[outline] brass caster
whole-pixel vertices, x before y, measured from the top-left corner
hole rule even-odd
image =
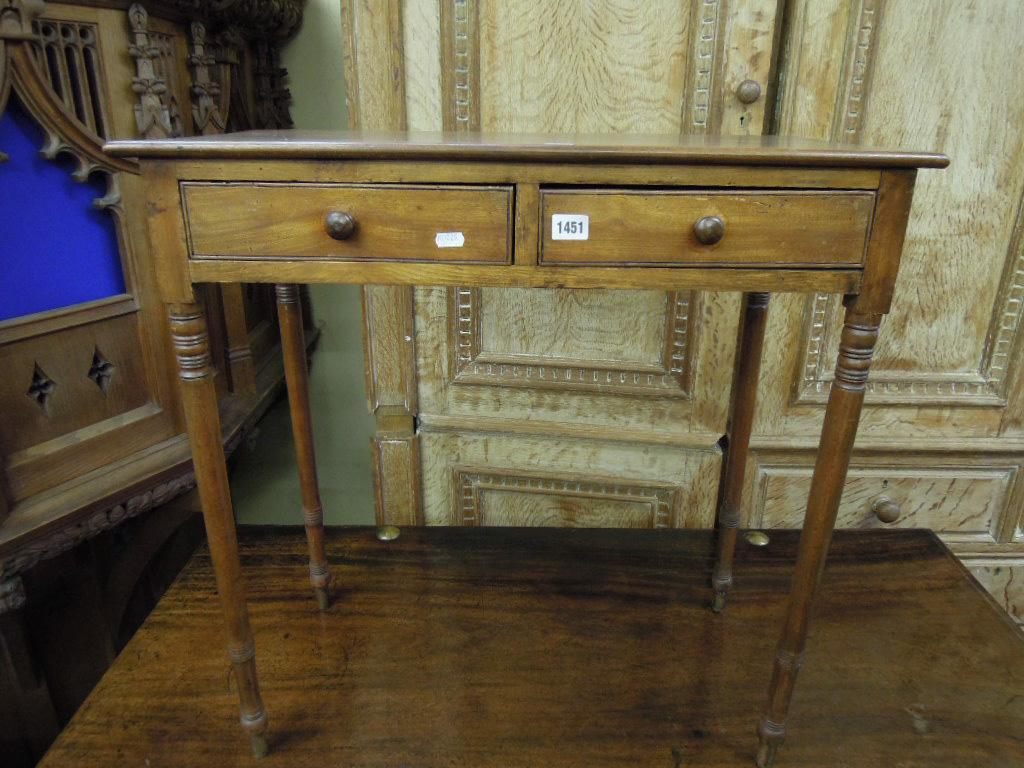
[[[712,611],[717,614],[722,612],[724,610],[726,603],[726,597],[725,593],[720,593],[716,592],[713,598],[711,606]]]
[[[376,534],[376,538],[381,541],[392,541],[398,538],[400,534],[400,529],[396,526],[388,525],[378,528]]]
[[[327,610],[330,603],[330,595],[328,587],[315,587],[314,589],[316,600],[320,610]]]
[[[744,539],[750,544],[757,547],[763,547],[769,544],[770,540],[768,534],[763,531],[753,530],[744,533]]]
[[[253,756],[258,759],[266,756],[269,750],[268,743],[266,736],[262,734],[250,735],[251,747]]]

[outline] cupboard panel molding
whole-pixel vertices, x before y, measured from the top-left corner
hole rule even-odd
[[[683,133],[708,133],[712,128],[716,114],[715,83],[721,58],[721,41],[720,31],[723,25],[724,3],[719,0],[692,0],[692,18],[696,24],[696,31],[691,37],[690,55],[689,100],[688,108],[683,115]]]
[[[682,514],[683,493],[679,484],[633,481],[613,478],[510,470],[504,471],[491,468],[457,467],[453,471],[454,491],[461,513],[460,524],[469,526],[490,525],[507,525],[606,526],[613,521],[622,527],[667,528],[677,527],[677,520]]]
[[[479,83],[480,79],[480,49],[477,0],[440,0],[441,52],[441,69],[443,102],[442,107],[442,124],[445,131],[475,131],[480,129]]]
[[[426,525],[566,525],[652,527],[708,527],[714,518],[715,484],[721,465],[721,453],[715,443],[693,448],[570,438],[560,434],[540,435],[478,432],[466,427],[440,431],[422,424],[419,433],[421,450],[423,495],[422,520]],[[592,510],[585,509],[587,500],[595,505]]]
[[[668,396],[689,398],[692,393],[690,384],[692,335],[691,318],[698,296],[692,292],[675,292],[666,294],[660,359],[654,364],[645,365],[607,359],[596,361],[583,357],[573,360],[546,355],[543,348],[512,354],[496,354],[483,346],[482,288],[449,288],[449,348],[452,359],[449,374],[451,383],[525,387],[540,389],[567,389],[608,393]],[[547,339],[542,335],[537,341],[541,348]]]

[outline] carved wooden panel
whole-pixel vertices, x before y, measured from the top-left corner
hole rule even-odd
[[[461,524],[471,526],[538,526],[581,527],[607,526],[611,522],[626,528],[674,528],[683,494],[679,487],[668,484],[633,482],[604,478],[559,475],[456,467],[454,471],[455,492],[461,505]]]
[[[697,449],[573,439],[557,436],[485,434],[475,431],[437,431],[428,426],[421,432],[424,511],[426,524],[519,526],[530,525],[641,527],[707,527],[714,517],[714,480],[720,468],[720,453],[717,448]]]
[[[99,48],[99,30],[97,24],[73,20],[59,20],[46,18],[33,23],[37,38],[34,48],[41,68],[45,70],[51,86],[69,114],[73,115],[88,130],[100,138],[108,138],[107,97]]]
[[[506,431],[542,430],[647,441],[657,434],[692,445],[713,446],[724,429],[738,298],[730,294],[675,295],[646,291],[561,291],[514,289],[467,291],[457,288],[416,288],[414,309],[417,400],[421,420]],[[696,326],[703,330],[693,338],[689,331]]]
[[[452,383],[582,390],[607,393],[661,395],[686,397],[690,395],[691,317],[697,297],[690,293],[653,294],[644,291],[576,292],[563,297],[554,307],[544,291],[450,288],[449,292],[449,347],[453,356],[450,372]],[[540,340],[531,336],[525,327],[542,319],[547,331]],[[597,309],[605,310],[598,319],[594,316]]]
[[[115,320],[80,326],[64,333],[58,341],[51,337],[49,346],[42,348],[31,338],[3,347],[6,373],[0,380],[0,398],[5,404],[4,418],[0,422],[0,452],[7,455],[97,421],[113,417],[146,403],[146,390],[140,345],[134,333],[134,317],[126,316]],[[97,386],[97,356],[107,363],[104,388]]]

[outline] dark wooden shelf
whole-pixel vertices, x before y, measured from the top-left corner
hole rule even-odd
[[[241,543],[270,728],[271,753],[259,766],[559,767],[642,766],[752,766],[756,728],[766,692],[771,656],[793,569],[797,534],[774,531],[766,548],[740,543],[729,610],[716,616],[707,609],[714,540],[707,532],[457,528],[405,529],[394,543],[377,541],[371,528],[329,530],[328,551],[336,587],[330,611],[321,615],[309,593],[303,533],[289,529],[246,529]],[[780,766],[995,768],[1020,764],[1024,731],[1024,636],[932,534],[923,531],[837,532],[818,603]],[[50,751],[42,766],[253,766],[243,734],[230,728],[237,716],[209,559],[200,553],[183,573]]]

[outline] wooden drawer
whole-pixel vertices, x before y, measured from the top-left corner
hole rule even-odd
[[[542,193],[543,234],[541,264],[674,265],[715,264],[751,267],[761,265],[824,266],[854,266],[862,264],[874,203],[873,192],[793,192],[751,191],[590,190],[550,189]],[[724,224],[724,233],[715,244],[703,244],[696,235],[695,224],[705,217],[718,217]],[[556,215],[587,216],[588,232],[584,241],[577,231],[557,232],[552,217]]]
[[[506,263],[510,260],[513,195],[511,187],[315,184],[289,183],[212,183],[184,182],[181,186],[191,257],[206,259],[323,259],[466,263]],[[345,212],[354,218],[355,228],[347,239],[336,239],[327,233],[326,218],[331,212]]]
[[[985,540],[990,539],[1004,506],[1014,471],[1013,467],[973,468],[924,468],[908,466],[900,468],[852,467],[846,480],[836,525],[841,528],[929,528],[938,532],[974,534]],[[798,528],[802,526],[811,477],[811,467],[783,466],[764,466],[758,466],[752,527]],[[882,509],[880,517],[876,504],[884,496],[897,506]],[[887,513],[896,517],[892,522],[886,522]]]

